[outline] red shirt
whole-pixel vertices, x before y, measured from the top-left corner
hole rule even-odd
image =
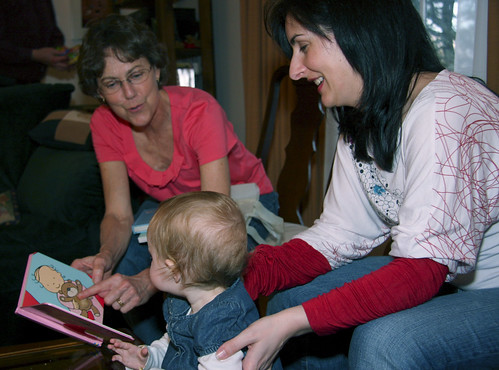
[[[226,156],[228,158],[231,181],[231,185],[246,183],[256,183],[260,189],[260,194],[271,193],[273,189],[260,160],[247,150],[236,135],[222,108],[212,96],[202,90],[176,86],[163,87],[170,99],[172,124],[174,140],[174,151],[171,165],[164,171],[156,171],[144,162],[136,148],[130,124],[116,117],[108,106],[100,106],[93,115],[91,123],[92,137],[98,162],[121,161],[125,162],[129,176],[143,191],[160,201],[182,193],[201,190],[200,166]]]

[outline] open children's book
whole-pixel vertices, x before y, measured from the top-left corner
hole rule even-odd
[[[134,337],[104,325],[103,320],[104,306],[102,298],[96,296],[81,300],[76,297],[79,292],[93,285],[91,278],[85,273],[41,253],[36,252],[29,255],[23,283],[17,307],[14,312],[38,323],[67,335],[99,347],[106,341],[112,338],[116,338],[126,341],[133,341]]]

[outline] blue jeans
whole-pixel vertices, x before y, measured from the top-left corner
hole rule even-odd
[[[166,325],[161,309],[163,302],[163,292],[157,292],[149,301],[142,305],[136,307],[132,310],[124,315],[126,321],[137,337],[142,340],[145,344],[149,344],[153,341],[162,337],[164,333]],[[137,274],[145,269],[150,267],[152,259],[148,249],[147,244],[140,244],[138,241],[138,234],[132,234],[129,244],[125,253],[117,267],[114,273],[119,273],[128,276],[132,276]],[[154,208],[158,206],[158,202],[151,199],[144,201],[135,215],[135,219],[144,209]]]
[[[148,344],[164,335],[165,323],[162,313],[162,292],[159,292],[145,304],[137,307],[125,315],[125,319],[133,331],[144,343]],[[138,235],[132,234],[127,250],[114,272],[128,276],[132,276],[137,274],[150,266],[152,260],[146,244],[140,244],[138,241]],[[277,192],[266,194],[260,196],[260,202],[269,210],[277,214],[279,206]],[[148,199],[144,201],[135,215],[135,218],[145,209],[158,207],[158,202],[152,199]],[[256,220],[252,220],[251,223],[262,237],[266,237],[268,233],[261,223]],[[258,244],[248,235],[248,251],[253,250]]]
[[[325,337],[309,334],[290,340],[283,349],[280,356],[285,369],[465,369],[499,369],[499,288],[470,291],[460,291],[452,294],[440,295],[421,305],[377,319],[349,330]],[[275,294],[268,303],[267,310],[269,314],[297,305],[320,294],[341,286],[346,282],[354,280],[390,262],[392,257],[366,257],[317,278],[308,284]]]

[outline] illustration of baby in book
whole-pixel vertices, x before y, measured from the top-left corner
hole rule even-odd
[[[35,270],[33,275],[35,280],[41,284],[48,292],[52,293],[52,297],[56,297],[58,303],[73,312],[78,313],[82,316],[87,318],[94,319],[100,316],[103,308],[96,298],[92,297],[80,300],[76,297],[84,288],[80,280],[75,280],[65,279],[62,274],[53,267],[48,265],[41,265]],[[46,296],[41,299],[46,302],[49,297]],[[39,292],[40,295],[44,295],[43,292]]]
[[[49,291],[53,293],[56,293],[59,300],[62,304],[66,306],[66,303],[71,303],[70,310],[79,310],[81,315],[85,317],[89,317],[88,312],[91,311],[95,317],[100,316],[100,311],[94,304],[91,298],[87,298],[81,300],[76,297],[83,290],[83,286],[79,280],[74,281],[68,280],[65,281],[61,273],[60,273],[52,267],[46,265],[42,265],[36,269],[34,273],[35,279],[39,282]]]

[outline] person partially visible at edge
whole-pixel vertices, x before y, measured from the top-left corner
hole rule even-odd
[[[245,220],[236,202],[225,194],[204,191],[185,193],[162,202],[152,219],[148,231],[148,246],[153,259],[150,271],[151,280],[158,289],[168,293],[163,309],[167,327],[166,333],[149,346],[139,346],[112,338],[108,347],[117,353],[111,359],[122,362],[128,368],[148,370],[153,368],[172,369],[241,369],[245,351],[239,351],[223,362],[216,361],[215,351],[224,341],[233,337],[259,318],[258,310],[246,291],[240,278],[247,263],[246,233]]]
[[[195,191],[212,191],[230,195],[230,185],[256,183],[260,191],[260,202],[273,213],[278,212],[278,199],[259,159],[246,149],[235,133],[222,108],[210,94],[195,88],[164,85],[167,80],[167,54],[151,30],[131,17],[112,14],[98,21],[90,27],[82,43],[77,66],[82,92],[99,99],[103,104],[92,114],[91,125],[92,138],[102,178],[105,203],[105,212],[101,225],[101,246],[98,254],[73,261],[72,266],[91,274],[96,284],[80,294],[80,299],[97,293],[104,298],[104,302],[123,313],[130,313],[127,320],[137,336],[147,344],[163,335],[164,324],[161,311],[154,302],[144,306],[157,291],[149,277],[151,257],[146,247],[138,244],[138,235],[131,235],[131,227],[134,220],[129,183],[129,178],[151,198],[143,203],[137,214],[143,209],[156,207],[158,203],[179,194]],[[253,248],[257,243],[248,236],[248,249]],[[156,298],[162,300],[161,293]]]
[[[0,5],[0,85],[38,83],[45,77],[48,66],[61,70],[67,70],[69,66],[69,57],[57,48],[64,48],[64,37],[57,25],[52,2],[51,0],[1,0]]]
[[[265,17],[268,32],[290,58],[290,78],[315,81],[322,104],[331,109],[338,121],[340,133],[331,182],[324,201],[323,213],[313,226],[279,247],[258,246],[250,259],[244,282],[253,300],[260,295],[272,296],[268,304],[267,314],[217,351],[219,360],[248,345],[249,351],[243,363],[243,369],[265,369],[278,353],[285,368],[312,368],[389,369],[496,368],[499,363],[499,97],[473,79],[445,69],[438,60],[420,17],[410,0],[271,0],[266,4]],[[390,256],[368,256],[373,249],[388,239],[392,239]]]

